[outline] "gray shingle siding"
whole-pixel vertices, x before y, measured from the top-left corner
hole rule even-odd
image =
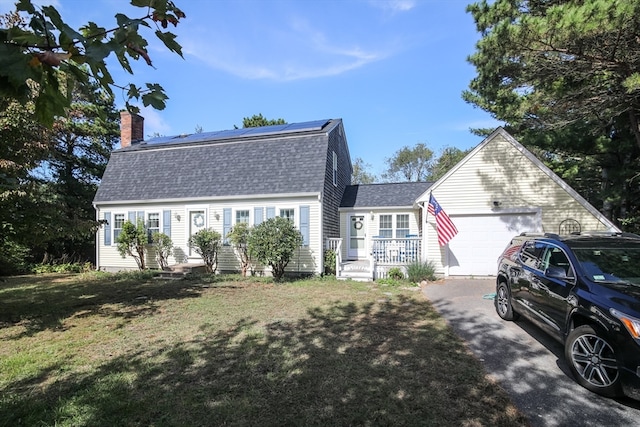
[[[244,138],[237,140],[154,146],[150,144],[113,152],[94,200],[95,203],[104,202],[144,200],[187,199],[197,198],[294,193],[319,193],[323,191],[327,155],[329,142],[326,133],[328,128],[342,121],[334,119],[322,131],[306,132],[302,135],[280,135],[258,138]]]
[[[346,186],[350,184],[352,169],[351,161],[342,123],[338,123],[329,135],[328,149],[326,155],[326,165],[324,185],[323,206],[323,236],[326,238],[336,238],[340,236],[340,219],[338,209],[344,193]],[[338,167],[337,182],[337,187],[333,183],[333,151],[337,154]]]
[[[428,190],[433,183],[429,182],[408,182],[406,183],[391,183],[350,185],[346,189],[339,207],[346,208],[394,207],[412,206],[418,197]]]

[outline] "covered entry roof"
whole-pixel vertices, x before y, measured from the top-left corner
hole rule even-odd
[[[429,189],[433,182],[408,182],[406,183],[392,183],[351,185],[346,187],[340,206],[342,208],[359,208],[382,207],[410,207],[414,205],[419,196]]]

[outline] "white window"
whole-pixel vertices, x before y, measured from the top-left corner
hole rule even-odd
[[[378,236],[385,238],[391,238],[395,236],[395,238],[405,238],[410,234],[409,223],[409,214],[398,214],[396,215],[388,214],[379,215],[379,219]]]
[[[333,185],[336,186],[338,185],[338,168],[337,155],[334,151],[333,154]]]
[[[283,217],[288,219],[292,222],[294,222],[295,216],[294,217],[295,210],[293,209],[280,209],[280,217]]]
[[[392,215],[379,215],[379,236],[385,238],[389,238],[393,237],[393,219]]]
[[[113,242],[116,243],[119,236],[122,231],[123,226],[125,221],[125,214],[123,213],[116,213],[115,215],[114,213],[113,232]]]
[[[405,238],[409,233],[409,214],[400,214],[396,216],[396,233],[395,231],[396,238]]]
[[[152,237],[154,233],[160,233],[160,214],[157,212],[147,213],[147,229],[148,239],[150,243],[152,241]]]
[[[236,211],[236,219],[235,223],[244,223],[248,224],[249,222],[249,210],[240,210]]]

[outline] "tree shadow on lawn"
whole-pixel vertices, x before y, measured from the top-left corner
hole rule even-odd
[[[471,349],[483,362],[489,373],[505,387],[516,404],[522,408],[533,408],[534,415],[557,425],[626,425],[640,414],[638,402],[627,398],[613,400],[602,397],[583,388],[576,383],[564,358],[564,349],[562,345],[533,324],[523,319],[513,322],[506,322],[500,319],[493,310],[493,301],[483,301],[487,304],[491,304],[491,318],[486,317],[486,310],[477,309],[473,312],[462,312],[450,302],[439,301],[436,306],[438,310],[461,337],[465,339]],[[531,338],[541,345],[532,345]]]
[[[43,330],[64,330],[64,319],[74,316],[81,317],[97,314],[103,316],[129,318],[153,314],[158,308],[156,301],[198,297],[202,291],[202,286],[193,281],[181,280],[155,280],[147,276],[138,278],[134,275],[109,275],[105,276],[85,275],[46,274],[37,276],[18,276],[10,278],[0,285],[0,328],[20,324],[24,327],[23,332],[13,338],[18,339],[24,336],[31,336]]]
[[[490,426],[525,426],[528,422],[515,409],[501,389],[486,377],[480,363],[469,354],[465,346],[440,319],[429,302],[401,296],[391,300],[359,305],[336,301],[309,310],[306,316],[292,322],[276,321],[264,325],[249,316],[223,332],[202,324],[200,338],[159,349],[138,351],[107,361],[98,369],[89,373],[74,372],[52,383],[20,384],[19,391],[29,387],[30,393],[18,392],[12,384],[4,391],[0,408],[0,425],[64,425],[87,426],[180,425],[296,425],[305,426],[350,425],[437,426],[445,425]]]

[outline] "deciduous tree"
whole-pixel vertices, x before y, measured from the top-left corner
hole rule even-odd
[[[95,82],[107,93],[112,94],[113,87],[124,89],[127,95],[127,108],[136,113],[138,108],[128,103],[132,99],[141,99],[144,105],[163,110],[167,97],[162,87],[156,83],[147,83],[144,88],[131,84],[126,86],[116,85],[106,64],[107,58],[113,53],[122,68],[133,75],[131,60],[142,60],[151,67],[152,63],[147,47],[148,43],[141,30],[149,29],[170,50],[182,56],[181,46],[176,42],[176,35],[165,30],[170,23],[175,26],[186,16],[171,0],[131,0],[130,4],[141,9],[140,17],[132,18],[118,12],[111,28],[105,28],[91,21],[77,29],[73,29],[67,24],[54,6],[35,7],[30,0],[18,0],[15,12],[22,14],[23,18],[4,19],[0,23],[0,96],[17,100],[24,104],[33,100],[35,117],[42,123],[51,126],[56,116],[66,116],[66,109],[70,106],[73,85],[88,85]]]
[[[358,157],[353,163],[353,169],[351,179],[351,184],[370,184],[376,182],[376,178],[375,175],[367,171],[371,168],[371,164],[365,163],[363,159]]]
[[[397,151],[392,157],[386,160],[387,164],[387,169],[383,175],[383,178],[388,181],[405,182],[416,182],[427,181],[432,166],[434,152],[423,143],[418,143],[412,149],[406,146]]]

